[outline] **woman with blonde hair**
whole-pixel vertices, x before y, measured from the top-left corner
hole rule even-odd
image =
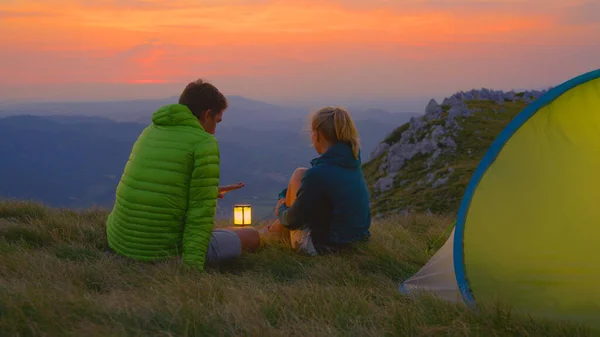
[[[325,107],[313,114],[311,121],[311,133],[312,143],[319,156],[311,161],[311,168],[297,168],[291,177],[288,187],[280,193],[276,211],[278,220],[261,230],[263,238],[267,239],[279,236],[285,241],[289,241],[292,247],[297,251],[311,255],[315,255],[339,250],[356,242],[367,240],[370,236],[369,230],[371,221],[369,193],[361,167],[360,146],[357,129],[348,111],[342,108]]]

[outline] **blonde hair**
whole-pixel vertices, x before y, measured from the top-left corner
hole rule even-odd
[[[327,106],[313,113],[311,125],[313,131],[320,132],[328,141],[333,142],[341,141],[351,145],[353,155],[355,159],[358,159],[360,145],[357,128],[348,111],[340,107],[331,107]]]

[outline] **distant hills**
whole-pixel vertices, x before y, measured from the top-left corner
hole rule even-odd
[[[163,99],[99,102],[28,103],[1,107],[0,113],[0,157],[0,196],[41,201],[51,206],[76,208],[97,205],[109,207],[113,204],[115,189],[133,144],[144,127],[150,123],[152,113],[160,106],[176,102],[176,97]],[[230,106],[217,130],[221,151],[221,181],[223,185],[243,180],[247,185],[241,190],[233,192],[219,202],[218,216],[229,217],[233,203],[244,202],[253,203],[258,218],[272,215],[278,192],[286,186],[290,174],[297,166],[309,166],[309,161],[317,155],[311,147],[308,133],[303,132],[307,125],[309,111],[297,108],[280,106],[236,96],[230,96]],[[363,155],[365,161],[380,141],[398,125],[420,114],[414,113],[399,114],[377,109],[354,110],[350,108],[358,127],[363,146]]]
[[[0,117],[16,115],[27,115],[48,116],[52,115],[69,116],[99,116],[122,122],[132,122],[149,123],[152,114],[158,107],[168,104],[177,103],[178,96],[157,99],[86,102],[39,102],[6,104],[0,106]],[[230,106],[226,112],[229,126],[246,125],[255,121],[271,121],[275,122],[302,119],[311,111],[302,108],[277,105],[257,100],[250,99],[240,96],[227,96]],[[344,106],[349,109],[356,120],[376,120],[384,123],[397,122],[406,118],[418,114],[414,113],[392,113],[386,110],[370,108],[359,108]]]

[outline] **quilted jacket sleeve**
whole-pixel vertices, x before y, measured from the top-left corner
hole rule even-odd
[[[185,226],[183,234],[183,262],[188,265],[193,266],[201,270],[204,270],[205,259],[211,234],[214,224],[214,218],[216,210],[218,192],[219,176],[219,151],[217,142],[213,137],[201,143],[196,149],[194,155],[194,164],[189,188],[188,205]]]

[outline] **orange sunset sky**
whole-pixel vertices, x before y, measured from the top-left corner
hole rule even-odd
[[[0,101],[32,99],[85,100],[156,98],[178,95],[184,84],[200,76],[210,80],[226,93],[275,102],[296,102],[316,100],[402,99],[420,97],[444,97],[457,91],[485,87],[496,89],[537,88],[555,85],[600,66],[600,0],[318,0],[288,0],[282,1],[248,0],[0,0]]]

